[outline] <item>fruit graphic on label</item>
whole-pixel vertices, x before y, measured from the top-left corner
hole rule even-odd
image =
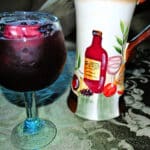
[[[87,96],[91,96],[93,93],[90,89],[84,89],[80,90],[80,93],[83,95]]]
[[[91,92],[85,83],[82,77],[79,77],[75,74],[74,73],[72,80],[72,87],[73,91],[77,94],[78,93],[85,95],[89,95],[88,96],[92,95],[92,90]],[[89,93],[91,94],[86,94]]]
[[[74,74],[72,80],[72,86],[73,90],[77,90],[79,87],[79,80],[77,76],[77,75]]]
[[[104,85],[106,76],[106,72],[107,68],[108,57],[106,52],[102,47],[101,45],[102,41],[102,32],[94,30],[93,33],[93,38],[91,46],[86,49],[85,55],[84,72],[84,81],[90,90],[94,93],[101,93],[103,90]]]
[[[117,87],[116,84],[112,83],[107,83],[109,84],[105,85],[103,92],[103,94],[107,97],[113,96],[116,92],[117,91]]]

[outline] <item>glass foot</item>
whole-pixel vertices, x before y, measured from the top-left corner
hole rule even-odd
[[[55,125],[50,121],[46,120],[34,119],[28,119],[24,122],[19,124],[13,129],[11,137],[11,140],[14,146],[21,149],[28,150],[38,149],[43,147],[47,145],[51,142],[52,142],[56,135],[57,130]]]

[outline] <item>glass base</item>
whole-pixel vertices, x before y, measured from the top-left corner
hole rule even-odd
[[[20,149],[29,150],[38,149],[43,147],[47,145],[51,142],[52,142],[56,135],[57,130],[55,125],[50,121],[46,120],[34,119],[28,119],[21,123],[19,124],[13,129],[11,137],[12,144],[16,147]]]

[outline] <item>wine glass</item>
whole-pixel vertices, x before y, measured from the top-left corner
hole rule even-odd
[[[4,87],[11,90],[22,92],[24,93],[24,99],[26,110],[27,118],[22,122],[17,125],[13,130],[11,136],[12,143],[17,147],[21,149],[38,149],[45,146],[51,142],[55,138],[57,130],[55,126],[52,122],[38,117],[36,106],[36,98],[35,91],[40,90],[50,85],[57,79],[61,72],[63,68],[66,58],[66,51],[64,42],[64,38],[59,20],[57,17],[51,14],[37,11],[33,12],[16,11],[14,12],[4,12],[0,13],[0,84]]]

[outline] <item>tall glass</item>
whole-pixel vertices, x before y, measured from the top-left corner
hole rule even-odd
[[[135,46],[145,39],[145,36],[149,36],[148,28],[143,32],[142,32],[130,42],[127,42],[130,25],[134,12],[137,3],[142,3],[142,0],[75,0],[77,33],[77,48],[76,63],[72,80],[71,89],[68,100],[68,105],[71,111],[75,113],[76,115],[85,119],[101,121],[102,120],[107,120],[118,117],[121,113],[119,108],[120,102],[120,97],[123,95],[125,87],[124,86],[124,79],[125,67],[128,60],[133,52]]]
[[[36,104],[36,97],[34,91],[42,89],[48,86],[54,82],[62,71],[66,58],[66,51],[64,43],[64,38],[60,24],[60,23],[57,17],[47,13],[39,12],[26,12],[19,11],[15,12],[6,12],[0,13],[0,84],[6,88],[10,89],[15,91],[24,92],[24,100],[26,108],[27,117],[24,121],[20,123],[13,129],[11,137],[13,144],[17,147],[21,149],[38,149],[45,146],[51,142],[55,138],[57,130],[54,124],[50,121],[39,118],[37,113]]]

